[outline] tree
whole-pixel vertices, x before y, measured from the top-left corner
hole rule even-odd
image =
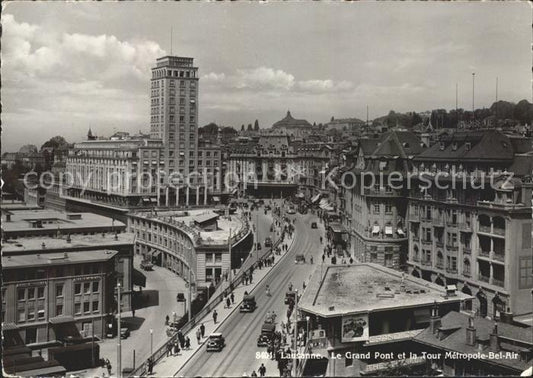
[[[246,131],[245,130],[245,126],[246,125],[242,124],[241,129],[242,132]]]
[[[38,153],[38,150],[36,146],[31,144],[28,144],[21,147],[18,152],[22,154],[34,154]]]
[[[218,132],[218,125],[215,123],[211,122],[211,123],[200,128],[199,127],[199,132],[203,134],[211,134],[211,135],[219,133]]]
[[[533,120],[533,104],[530,104],[526,99],[522,100],[515,106],[514,111],[514,118],[523,124],[532,124]]]
[[[64,137],[58,135],[51,138],[42,145],[40,150],[42,151],[45,148],[50,147],[54,149],[54,150],[63,147],[68,147],[68,143],[64,138]]]
[[[252,126],[252,124],[248,124],[247,129],[247,131],[253,131]]]
[[[259,124],[257,119],[256,118],[254,125],[254,131],[259,131]]]

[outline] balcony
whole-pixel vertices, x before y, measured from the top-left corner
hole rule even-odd
[[[482,275],[483,274],[479,274],[479,276],[478,277],[479,281],[487,283],[491,282],[490,281],[490,277]]]
[[[479,255],[484,257],[489,258],[490,256],[490,251],[486,250],[480,250],[479,253]]]
[[[444,227],[444,221],[443,217],[433,217],[432,220],[432,224],[436,227]]]
[[[444,245],[443,241],[441,241],[437,240],[435,244],[437,245],[435,246],[442,248]]]
[[[435,266],[436,268],[440,269],[444,269],[443,263],[441,262],[437,262]]]
[[[458,246],[456,245],[446,245],[446,250],[454,252],[457,252],[458,250]]]
[[[422,262],[421,260],[421,264],[425,266],[431,266],[432,264],[432,262],[427,260],[423,260]]]
[[[457,268],[449,267],[447,267],[446,270],[447,273],[453,274],[457,274]]]
[[[432,217],[425,214],[424,213],[421,217],[421,219],[424,223],[425,222],[433,223],[433,219]]]
[[[464,271],[463,270],[462,275],[466,277],[471,277],[471,272],[469,271]]]
[[[432,245],[432,240],[430,240],[422,239],[422,244],[427,245]]]
[[[459,224],[459,230],[465,232],[472,232],[472,226],[470,222],[464,222]]]
[[[452,228],[458,227],[458,223],[456,221],[448,220],[447,222],[446,220],[446,225],[449,227],[454,227]]]
[[[373,197],[393,197],[398,195],[395,191],[388,189],[379,190],[377,189],[368,189],[366,190],[365,191],[365,195]]]
[[[471,249],[472,248],[463,246],[463,254],[469,254],[470,256],[471,252]]]
[[[416,256],[415,255],[412,259],[412,261],[417,262],[421,261],[420,260],[420,258]]]

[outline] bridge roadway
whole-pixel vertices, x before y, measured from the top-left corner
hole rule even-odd
[[[280,264],[276,265],[267,277],[251,293],[255,295],[258,308],[252,313],[242,313],[235,311],[221,326],[218,330],[226,339],[226,347],[220,352],[206,352],[205,344],[178,372],[175,376],[186,377],[209,377],[242,376],[245,372],[249,377],[253,369],[259,376],[258,369],[262,362],[267,369],[266,376],[279,376],[276,362],[256,356],[256,352],[266,352],[266,348],[257,347],[257,339],[267,312],[273,310],[277,315],[277,330],[280,330],[280,322],[286,322],[286,315],[287,307],[284,303],[285,294],[290,282],[301,294],[303,287],[303,282],[308,281],[315,268],[319,269],[323,247],[320,243],[320,235],[324,236],[323,226],[318,221],[317,217],[311,214],[303,215],[288,215],[292,219],[296,218],[295,229],[295,239],[291,249]],[[296,254],[304,254],[306,258],[306,264],[294,264]],[[270,285],[272,295],[268,297],[265,290],[267,284]],[[311,229],[311,222],[318,222],[318,229]],[[314,260],[313,266],[309,261],[312,255]]]

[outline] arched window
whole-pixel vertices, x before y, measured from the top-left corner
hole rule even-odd
[[[470,275],[471,271],[471,266],[470,262],[468,258],[465,258],[463,262],[463,273],[469,275]]]

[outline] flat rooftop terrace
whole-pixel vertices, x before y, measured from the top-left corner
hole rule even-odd
[[[299,304],[300,308],[324,317],[329,317],[352,314],[373,312],[426,305],[437,303],[462,301],[473,297],[457,291],[454,296],[446,297],[445,288],[421,279],[404,274],[402,279],[402,273],[376,264],[366,263],[346,266],[332,265],[323,267],[322,276],[320,269],[317,268],[304,293]]]
[[[27,268],[54,265],[65,265],[83,263],[90,263],[106,261],[114,257],[117,253],[116,251],[106,250],[96,250],[94,251],[88,251],[88,253],[79,252],[71,253],[53,253],[42,255],[37,254],[16,256],[3,256],[1,260],[2,262],[2,269],[7,269],[25,267]]]
[[[114,246],[129,244],[133,245],[135,238],[134,233],[120,233],[116,235],[111,233],[87,235],[74,234],[76,235],[70,235],[70,244],[67,240],[67,236],[63,235],[59,237],[24,237],[3,241],[1,245],[2,253],[12,255],[33,253],[36,251],[43,251],[43,242],[45,245],[45,249],[52,250],[58,249],[61,250],[89,248],[93,248],[99,246],[110,249]]]

